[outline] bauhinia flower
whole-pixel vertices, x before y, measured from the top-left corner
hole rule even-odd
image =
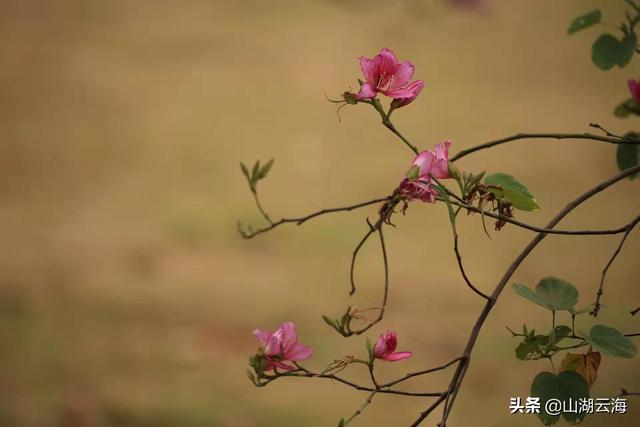
[[[412,352],[395,352],[397,345],[397,337],[395,332],[388,331],[385,333],[381,334],[373,348],[372,353],[373,357],[379,359],[387,361],[397,361],[412,357]]]
[[[638,105],[640,106],[640,81],[635,80],[633,79],[629,79],[628,82],[628,87],[631,95]]]
[[[264,361],[263,370],[268,371],[277,368],[285,370],[293,370],[297,367],[286,363],[305,360],[311,357],[313,352],[311,348],[297,342],[297,334],[295,325],[291,322],[284,322],[276,331],[272,332],[256,329],[253,333],[261,344],[260,355]]]
[[[436,144],[434,150],[427,150],[419,153],[413,161],[411,167],[404,178],[401,182],[398,189],[399,193],[408,200],[412,200],[416,199],[431,203],[435,202],[435,198],[438,194],[436,190],[432,187],[432,181],[431,177],[438,179],[443,179],[450,178],[448,156],[448,151],[452,141],[447,140],[442,143]]]
[[[356,95],[356,100],[366,100],[375,98],[377,93],[381,93],[389,97],[393,98],[393,108],[399,108],[412,102],[418,95],[424,86],[424,82],[421,80],[411,81],[414,73],[414,66],[410,61],[406,61],[399,63],[394,53],[390,49],[384,48],[372,59],[361,57],[359,58],[362,71],[367,81],[361,85],[360,91]]]

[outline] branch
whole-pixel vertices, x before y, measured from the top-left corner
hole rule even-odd
[[[605,136],[586,133],[520,133],[511,136],[481,144],[461,151],[452,157],[449,161],[454,162],[472,153],[510,142],[525,139],[564,139],[591,140],[614,144],[625,144],[640,145],[640,141],[634,140],[627,138],[615,136]]]
[[[393,381],[384,384],[379,387],[381,388],[388,388],[414,377],[423,375],[438,371],[443,370],[452,365],[462,360],[462,357],[458,357],[440,366],[420,371],[409,373],[403,377]]]
[[[250,239],[258,235],[269,231],[283,224],[290,223],[295,223],[296,225],[300,225],[313,218],[329,213],[349,211],[381,202],[388,201],[391,197],[386,197],[384,198],[379,198],[364,202],[348,206],[335,208],[324,209],[302,217],[294,218],[283,218],[275,222],[273,222],[267,227],[255,230],[249,229],[249,233],[242,229],[240,223],[238,223],[238,230],[244,239]]]
[[[640,307],[638,307],[635,309],[630,311],[630,314],[633,316],[639,312],[640,312]]]
[[[470,361],[470,357],[483,325],[492,309],[494,305],[491,301],[487,301],[478,318],[472,330],[466,346],[463,353],[464,358],[458,366],[450,384],[449,390],[451,390],[443,414],[439,427],[446,427],[446,422],[455,402],[455,399],[468,369]],[[569,203],[547,224],[546,228],[553,228],[566,216],[573,210],[585,201],[628,176],[640,171],[640,164],[631,168],[626,169],[613,177],[606,180],[584,193]],[[549,233],[538,233],[516,258],[508,268],[491,295],[492,299],[497,300],[512,276],[523,261],[546,236]],[[412,426],[418,426],[428,415],[423,412]]]
[[[608,271],[610,267],[620,252],[628,236],[636,225],[640,222],[640,214],[632,222],[627,225],[627,229],[622,238],[618,246],[604,268],[602,272],[598,292],[597,290],[596,298],[593,309],[590,314],[596,318],[601,308],[600,300],[603,293],[604,282]]]
[[[482,214],[492,218],[504,220],[509,223],[522,228],[540,233],[563,235],[613,235],[623,233],[628,230],[629,224],[623,226],[615,229],[597,230],[556,230],[547,228],[543,228],[532,225],[507,217],[489,212],[467,203],[454,193],[446,190],[450,196],[456,199],[451,201],[451,204],[473,212]],[[443,199],[437,198],[438,201],[444,201]]]

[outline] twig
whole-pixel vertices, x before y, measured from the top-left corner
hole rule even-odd
[[[627,390],[623,388],[621,388],[621,392],[618,396],[618,397],[633,396],[640,396],[640,392],[630,392]]]
[[[627,238],[633,229],[640,221],[640,214],[632,222],[627,225],[627,229],[622,238],[619,244],[611,257],[604,268],[602,272],[599,287],[597,292],[593,310],[589,313],[596,318],[601,308],[600,300],[603,293],[603,289],[606,276],[609,269],[612,264],[620,252]]]
[[[311,219],[324,214],[339,212],[349,211],[381,202],[389,200],[389,196],[384,198],[379,198],[364,202],[348,206],[335,208],[323,209],[302,217],[294,218],[283,218],[275,222],[273,222],[267,227],[255,230],[251,230],[247,233],[238,225],[239,231],[243,238],[250,239],[258,235],[271,230],[283,224],[290,223],[295,223],[296,225],[300,225]]]
[[[446,427],[446,422],[455,402],[455,399],[469,367],[470,357],[483,325],[494,306],[491,301],[487,301],[478,318],[472,330],[463,354],[465,358],[458,366],[450,384],[449,390],[451,390],[450,397],[444,409],[440,427]],[[585,201],[628,176],[640,171],[640,165],[627,169],[601,183],[579,196],[568,204],[547,224],[546,228],[553,228],[566,216],[573,210]],[[508,268],[491,295],[494,300],[498,298],[512,276],[520,265],[539,243],[546,237],[547,233],[539,233],[533,239],[514,260]],[[413,425],[416,426],[422,422],[426,417],[423,412]]]
[[[369,229],[353,251],[351,260],[350,271],[350,280],[351,288],[348,295],[352,295],[356,292],[355,279],[355,266],[357,257],[360,250],[371,235],[375,232],[375,228],[368,223]]]
[[[379,387],[381,388],[388,388],[414,377],[428,374],[434,372],[446,369],[448,367],[462,360],[462,357],[458,357],[440,366],[420,371],[409,373],[403,377],[393,381],[384,384]]]
[[[370,404],[371,404],[373,398],[377,392],[378,391],[373,391],[365,400],[362,405],[358,408],[354,414],[346,420],[344,425],[347,425],[355,418]]]
[[[630,311],[630,314],[633,316],[639,312],[640,312],[640,307],[638,307],[635,309]]]
[[[587,140],[591,140],[615,144],[626,144],[639,145],[640,141],[623,138],[597,135],[586,133],[520,133],[511,136],[481,144],[461,151],[449,159],[452,163],[472,153],[499,145],[518,140],[527,139],[566,139]]]

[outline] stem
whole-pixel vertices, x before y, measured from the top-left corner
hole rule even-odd
[[[265,211],[262,207],[260,203],[257,191],[253,191],[253,194],[256,205],[258,209],[265,219],[273,226],[273,222]]]
[[[599,287],[596,296],[594,307],[590,314],[596,318],[601,308],[600,300],[603,293],[603,289],[606,276],[609,269],[612,264],[620,252],[628,236],[636,225],[640,222],[640,214],[632,222],[628,224],[627,229],[622,238],[619,244],[613,254],[604,268],[602,272]]]
[[[469,359],[477,341],[480,332],[489,314],[494,306],[493,302],[488,301],[481,312],[472,330],[463,354],[465,358],[459,365],[452,379],[450,386],[451,394],[445,407],[440,425],[440,427],[445,427],[445,425],[469,366]],[[599,184],[581,195],[566,205],[548,224],[546,228],[553,228],[566,216],[573,210],[585,201],[623,179],[631,175],[640,171],[640,165],[627,169]],[[546,237],[547,233],[539,233],[533,239],[514,260],[508,268],[492,294],[492,298],[497,300],[512,276],[520,265],[541,241]],[[427,417],[421,415],[417,421],[417,425]]]
[[[389,111],[389,114],[385,113],[385,112],[380,102],[376,97],[373,100],[369,102],[376,110],[380,115],[382,119],[382,124],[386,127],[397,136],[399,137],[404,144],[408,147],[417,155],[419,154],[418,149],[410,143],[410,141],[406,138],[397,130],[393,124],[390,119],[390,114],[392,110]]]
[[[564,139],[587,140],[591,140],[615,144],[626,144],[639,145],[640,141],[633,140],[626,138],[596,135],[587,133],[578,133],[574,134],[568,133],[520,133],[511,136],[481,144],[461,151],[449,159],[452,163],[472,153],[499,145],[522,139]]]

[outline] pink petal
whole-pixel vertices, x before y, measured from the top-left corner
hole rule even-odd
[[[376,71],[377,69],[375,60],[364,57],[359,57],[361,69],[364,75],[367,82],[376,82]]]
[[[396,73],[398,65],[398,61],[395,55],[391,50],[387,48],[383,48],[379,53],[374,59],[376,63],[377,67],[377,74],[380,75],[384,73],[390,76]]]
[[[390,361],[392,362],[401,360],[412,357],[412,352],[397,352],[388,355],[384,357],[384,360]]]
[[[259,329],[257,329],[253,331],[254,335],[263,346],[266,345],[272,333],[271,332]]]
[[[414,65],[409,61],[403,61],[398,67],[393,77],[390,87],[390,89],[396,89],[407,85],[413,76],[414,72]]]
[[[407,105],[413,101],[420,93],[424,86],[424,82],[422,80],[418,80],[408,84],[405,88],[389,91],[385,94],[393,98],[394,98],[393,104],[394,108],[399,108]]]
[[[434,158],[434,154],[430,151],[426,150],[421,152],[414,160],[412,164],[417,165],[420,169],[420,176],[428,176],[431,171]]]
[[[356,99],[359,100],[371,99],[375,98],[377,92],[369,82],[365,82],[361,87],[360,90],[356,95]]]
[[[311,357],[313,353],[312,349],[308,346],[301,344],[296,344],[287,352],[286,352],[284,356],[286,360],[294,361],[305,360]]]
[[[280,333],[281,338],[281,345],[283,353],[287,353],[297,342],[297,334],[296,329],[294,323],[290,322],[286,322],[281,325],[276,334]]]
[[[640,104],[640,83],[637,81],[629,78],[628,83],[628,87],[631,94],[634,100],[639,104]]]
[[[374,358],[379,358],[383,357],[384,354],[386,354],[386,341],[384,337],[384,335],[380,335],[373,349],[372,353]]]

